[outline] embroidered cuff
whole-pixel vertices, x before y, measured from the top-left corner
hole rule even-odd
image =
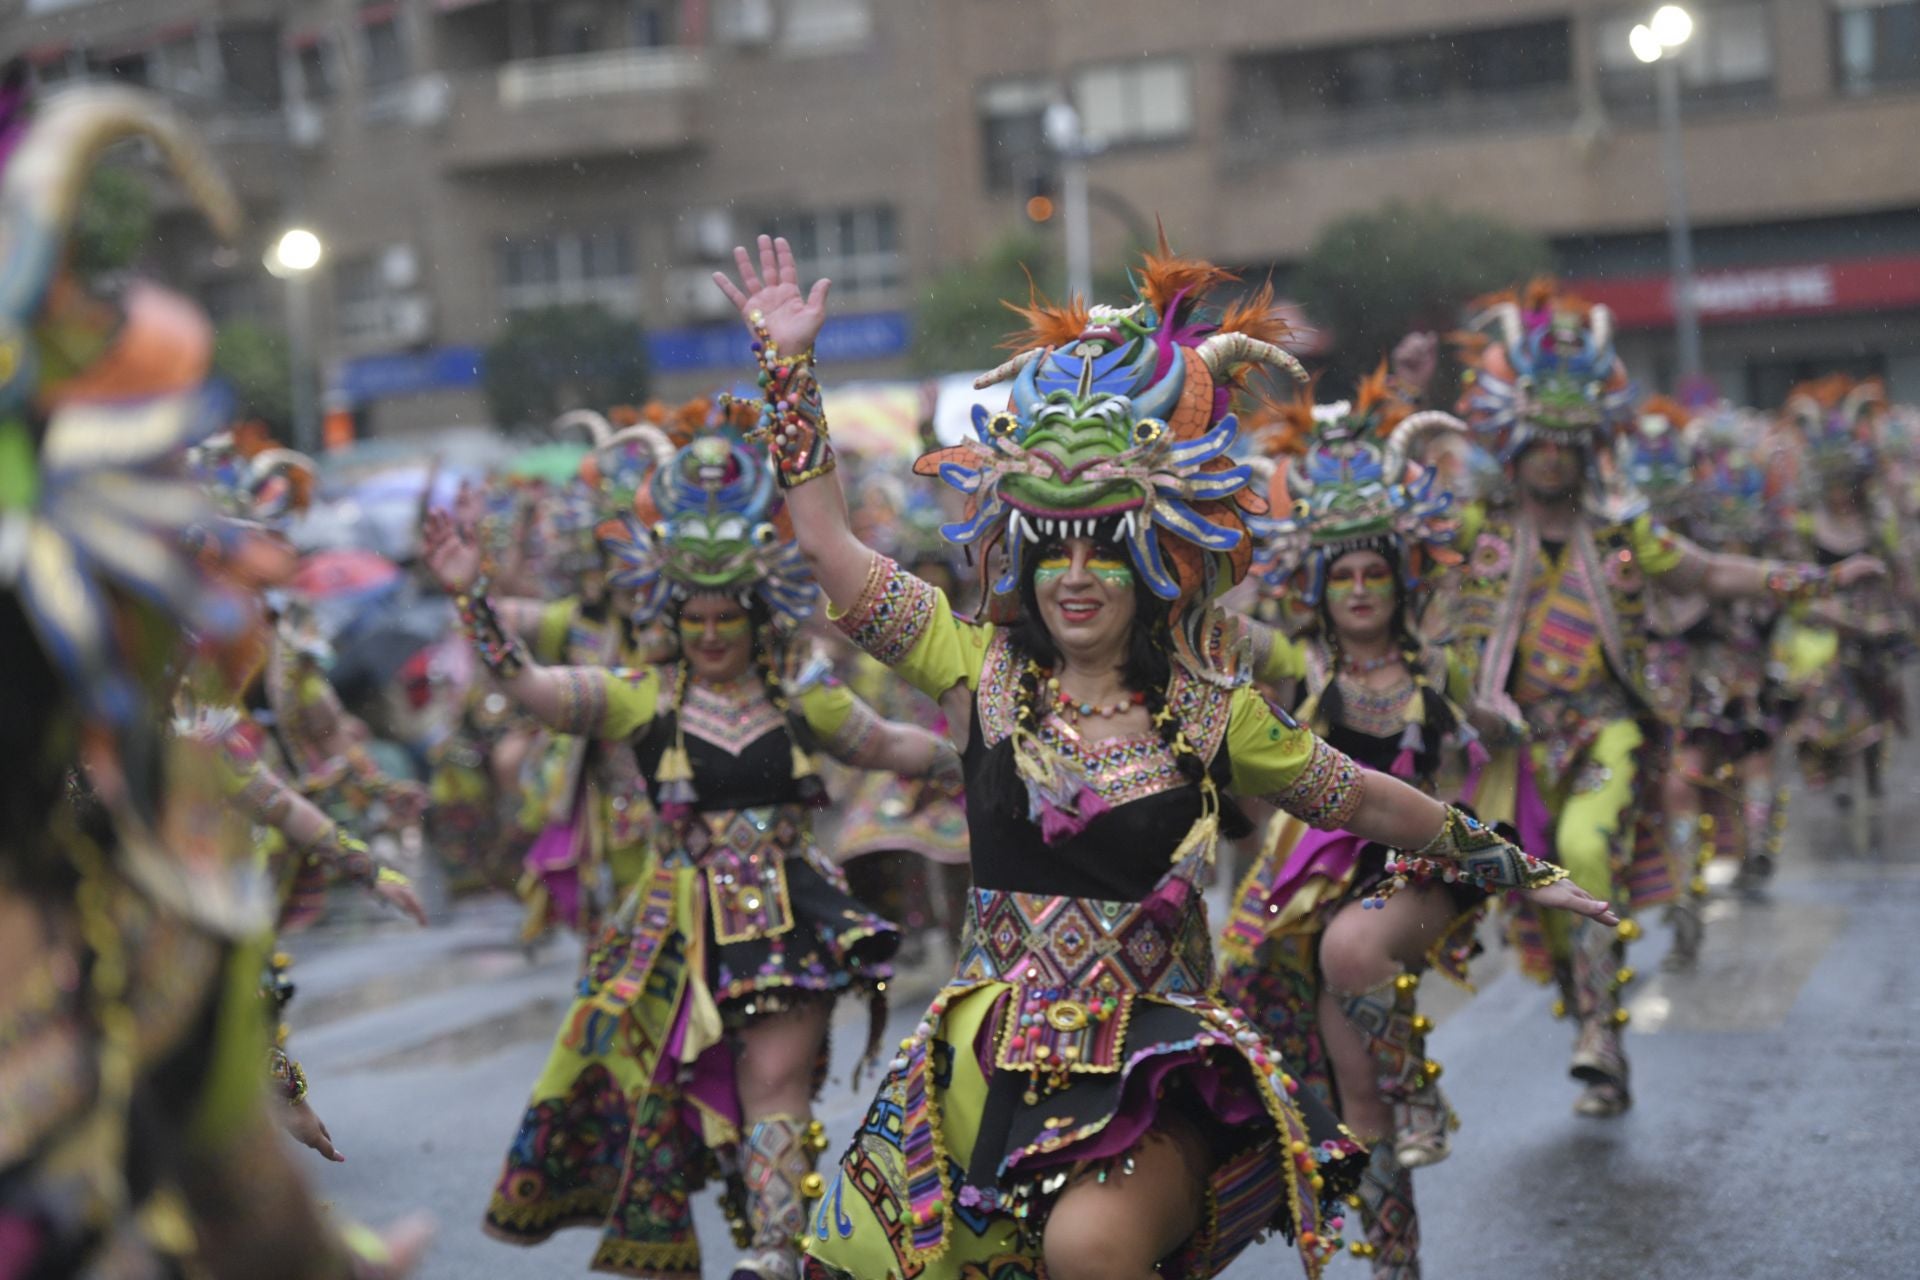
[[[1400,869],[1409,875],[1434,863],[1448,864],[1441,869],[1445,879],[1469,881],[1488,891],[1541,888],[1567,877],[1568,873],[1561,867],[1532,857],[1456,806],[1448,806],[1441,830]]]
[[[828,753],[837,759],[849,763],[859,763],[883,724],[882,720],[870,707],[856,699],[844,720],[822,745]]]
[[[557,732],[576,735],[591,735],[604,722],[607,705],[607,697],[601,669],[585,667],[555,668],[558,708],[551,726]]]
[[[1357,810],[1362,794],[1362,770],[1352,759],[1316,737],[1312,755],[1291,784],[1267,797],[1271,802],[1318,829],[1335,830],[1343,828]]]
[[[872,558],[867,579],[855,604],[834,623],[857,646],[890,668],[904,661],[932,619],[938,593],[932,585],[904,570],[894,560],[876,553]]]

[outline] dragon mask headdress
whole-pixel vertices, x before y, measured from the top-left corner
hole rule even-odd
[[[1782,415],[1797,429],[1813,476],[1821,482],[1861,482],[1877,470],[1880,460],[1878,433],[1889,408],[1884,385],[1878,378],[1861,381],[1838,374],[1795,386],[1782,405]]]
[[[791,632],[814,610],[819,591],[780,510],[779,493],[763,452],[747,443],[727,407],[702,412],[703,424],[678,448],[665,430],[644,422],[609,435],[589,461],[607,514],[595,531],[613,565],[608,584],[635,592],[634,621],[652,622],[671,601],[703,593],[760,599],[780,631]]]
[[[1259,523],[1261,541],[1254,567],[1269,594],[1295,589],[1302,604],[1316,607],[1323,594],[1328,567],[1342,555],[1355,550],[1378,550],[1400,567],[1404,588],[1418,584],[1427,562],[1452,538],[1451,495],[1436,488],[1437,471],[1419,465],[1420,444],[1437,433],[1465,433],[1465,423],[1441,411],[1418,412],[1389,390],[1384,366],[1362,383],[1355,400],[1315,406],[1310,389],[1279,409],[1278,421],[1262,434],[1261,443],[1278,461],[1269,485],[1275,508],[1288,514]]]
[[[1246,520],[1266,508],[1250,484],[1251,470],[1228,457],[1239,429],[1229,410],[1230,393],[1256,365],[1273,365],[1304,381],[1306,372],[1276,343],[1287,333],[1266,288],[1217,312],[1207,305],[1209,294],[1235,277],[1207,263],[1173,256],[1162,239],[1159,252],[1146,257],[1130,307],[1088,306],[1078,297],[1058,306],[1034,296],[1021,313],[1030,327],[1008,344],[1020,353],[976,382],[981,388],[1012,381],[1010,403],[999,413],[974,410],[975,439],[922,456],[915,471],[937,476],[969,497],[965,518],[941,528],[948,541],[975,549],[988,576],[985,613],[997,623],[1018,616],[1018,593],[1029,556],[1046,540],[1087,535],[1125,546],[1137,573],[1155,595],[1169,602],[1175,652],[1194,670],[1203,671],[1204,602],[1245,574],[1253,553]],[[1002,572],[987,571],[997,547]]]
[[[1754,549],[1769,545],[1780,513],[1778,494],[1773,491],[1763,451],[1766,425],[1761,415],[1722,402],[1690,426],[1695,461],[1694,478],[1697,494],[1693,507],[1692,537],[1714,546],[1738,545]]]
[[[1459,412],[1504,463],[1511,463],[1529,444],[1545,440],[1584,450],[1591,468],[1618,428],[1630,419],[1635,390],[1613,348],[1613,317],[1608,309],[1565,293],[1551,280],[1535,280],[1522,292],[1511,292],[1482,300],[1467,332],[1456,337],[1466,369]]]

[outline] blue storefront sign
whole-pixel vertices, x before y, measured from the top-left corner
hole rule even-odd
[[[339,365],[333,389],[354,408],[382,400],[439,391],[471,389],[480,386],[485,350],[477,345],[457,345],[416,352],[375,355],[346,360]],[[753,366],[750,334],[739,323],[664,330],[645,335],[653,370],[664,373],[724,372],[743,377]],[[904,354],[910,344],[910,326],[906,312],[886,311],[834,317],[828,321],[815,347],[819,357],[825,361],[844,362],[882,359]]]
[[[646,337],[654,371],[679,373],[724,370],[737,373],[752,366],[751,335],[738,323],[658,331]],[[830,317],[816,345],[816,352],[823,361],[844,362],[890,358],[905,353],[910,343],[910,325],[905,312],[889,311]]]
[[[432,349],[423,352],[377,355],[347,360],[341,363],[333,388],[355,407],[381,400],[438,391],[468,389],[480,385],[484,351],[479,346],[463,345]]]

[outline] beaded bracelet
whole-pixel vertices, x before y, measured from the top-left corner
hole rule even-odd
[[[769,442],[776,476],[781,488],[791,488],[830,473],[836,466],[814,366],[812,350],[782,357],[761,315],[757,310],[749,317],[755,336],[753,348],[760,370],[757,381],[764,397],[755,431]]]
[[[1438,874],[1443,880],[1471,882],[1488,891],[1541,888],[1567,877],[1566,869],[1533,857],[1498,835],[1491,828],[1455,806],[1448,806],[1441,830],[1424,846],[1403,862],[1410,873]]]
[[[1804,563],[1779,562],[1769,565],[1765,577],[1765,589],[1783,604],[1825,597],[1832,594],[1834,587],[1832,576],[1826,568]]]
[[[289,1103],[296,1105],[305,1099],[308,1091],[308,1081],[300,1064],[276,1046],[269,1050],[269,1072],[277,1093]]]
[[[529,655],[523,642],[504,628],[484,591],[482,583],[476,582],[474,589],[454,596],[454,602],[461,622],[483,663],[496,675],[504,679],[516,676],[530,663]]]

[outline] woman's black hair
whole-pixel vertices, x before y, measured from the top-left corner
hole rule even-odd
[[[1173,671],[1171,652],[1170,603],[1153,593],[1142,575],[1135,571],[1132,581],[1136,612],[1120,677],[1126,690],[1141,694],[1155,729],[1183,776],[1198,788],[1210,764],[1179,736],[1179,718],[1162,714]],[[1026,660],[1018,664],[1016,716],[1029,731],[1036,731],[1045,714],[1038,669],[1051,671],[1060,665],[1061,655],[1043,619],[1038,602],[1035,571],[1041,559],[1065,554],[1064,544],[1054,539],[1031,550],[1019,587],[1020,615],[1008,630],[1015,656]],[[1243,811],[1223,793],[1221,800],[1221,831],[1227,838],[1237,839],[1253,830]],[[1128,550],[1117,543],[1096,540],[1096,554],[1131,563]]]

